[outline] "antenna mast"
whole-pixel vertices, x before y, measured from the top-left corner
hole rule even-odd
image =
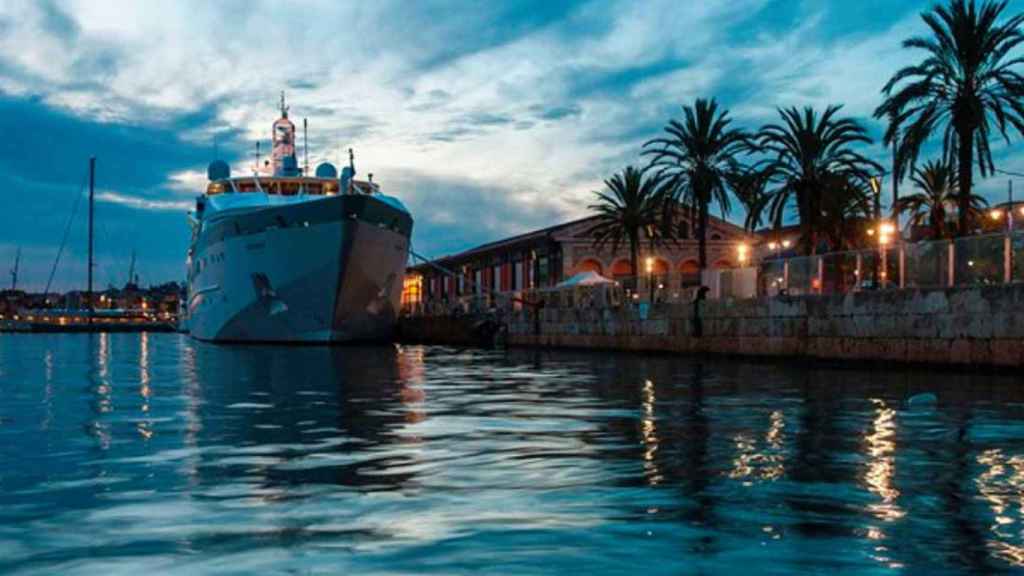
[[[354,188],[355,169],[354,166],[354,152],[352,148],[349,148],[349,156],[350,166],[351,172],[348,185],[348,193],[352,193]]]
[[[303,118],[304,138],[304,176],[309,176],[309,168],[308,145],[308,122],[306,118]]]
[[[260,142],[259,140],[256,141],[255,164],[254,171],[258,173],[260,168]]]
[[[135,283],[135,272],[136,254],[134,248],[131,257],[128,278],[128,284]]]
[[[19,247],[17,251],[16,256],[14,267],[11,271],[11,276],[12,280],[11,289],[12,291],[16,290],[19,270],[20,262],[21,248]]]
[[[89,161],[89,215],[88,222],[89,226],[88,233],[88,283],[87,292],[88,314],[88,324],[92,324],[94,312],[93,293],[94,239],[94,192],[95,170],[96,157],[91,157]]]

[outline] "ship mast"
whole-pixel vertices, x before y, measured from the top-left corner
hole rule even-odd
[[[14,267],[10,272],[12,280],[11,287],[11,291],[16,290],[19,270],[21,250],[20,246],[17,250],[15,262]]]
[[[91,157],[89,163],[89,214],[88,223],[89,227],[88,232],[88,281],[87,292],[88,314],[88,324],[92,324],[94,312],[93,293],[94,240],[94,203],[95,157]]]
[[[137,284],[135,281],[135,272],[136,254],[134,248],[131,255],[131,257],[127,284]]]

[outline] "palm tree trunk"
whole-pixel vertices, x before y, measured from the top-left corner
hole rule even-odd
[[[634,278],[634,290],[639,289],[639,278],[640,274],[638,266],[639,262],[639,237],[637,230],[632,230],[629,232],[630,254],[631,272]]]
[[[699,267],[702,273],[707,267],[707,230],[709,221],[708,206],[706,202],[701,202],[699,208],[698,233],[698,247]]]
[[[959,139],[958,162],[959,195],[958,200],[958,227],[959,235],[964,236],[969,233],[970,200],[972,193],[973,159],[973,140],[974,128],[964,127],[957,130]]]
[[[813,228],[811,220],[812,214],[809,195],[805,192],[797,191],[798,201],[798,210],[800,221],[801,241],[805,255],[810,255],[813,245],[812,232]]]

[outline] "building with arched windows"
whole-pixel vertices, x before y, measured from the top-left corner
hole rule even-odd
[[[427,263],[417,265],[409,270],[407,283],[416,287],[416,296],[404,299],[407,304],[435,303],[450,304],[474,296],[485,296],[553,286],[577,273],[591,271],[635,287],[650,278],[658,285],[668,288],[681,288],[699,285],[698,244],[688,219],[682,219],[676,239],[651,248],[645,235],[641,235],[639,270],[632,270],[628,242],[613,250],[609,245],[598,249],[591,231],[598,222],[598,216],[591,216],[489,243]],[[756,240],[740,227],[712,216],[707,233],[707,260],[709,268],[730,268],[739,265],[738,245]],[[649,257],[652,269],[646,270]]]

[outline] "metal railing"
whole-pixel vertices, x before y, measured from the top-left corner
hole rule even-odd
[[[769,258],[752,267],[705,271],[702,284],[681,280],[679,275],[648,275],[616,277],[613,284],[590,286],[554,287],[501,292],[484,292],[457,296],[429,297],[403,309],[403,314],[418,316],[499,314],[534,309],[577,309],[615,307],[638,304],[692,303],[700,286],[708,286],[708,299],[743,299],[757,296],[835,294],[873,290],[930,289],[1024,283],[1024,232],[1018,233],[971,236],[956,239],[893,244],[882,247],[789,258]]]
[[[772,296],[783,292],[789,295],[818,294],[840,294],[854,291],[911,288],[943,288],[994,285],[1024,282],[1024,233],[1004,234],[961,237],[956,239],[893,244],[876,248],[790,258],[775,258],[762,261],[758,267],[758,294]]]

